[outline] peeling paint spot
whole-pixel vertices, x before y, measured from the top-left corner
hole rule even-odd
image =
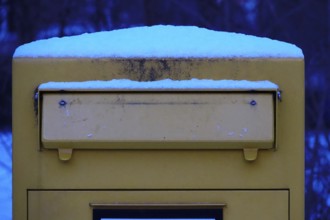
[[[228,136],[234,136],[235,134],[235,132],[231,131],[232,132],[228,132]]]
[[[65,109],[65,114],[67,117],[71,117],[69,116],[71,115],[69,110],[66,108]]]
[[[239,137],[243,138],[246,133],[248,132],[248,128],[242,128],[241,132],[239,136]]]

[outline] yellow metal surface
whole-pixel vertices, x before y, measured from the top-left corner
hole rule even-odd
[[[130,206],[129,204],[134,203],[134,207],[139,204],[143,207],[157,205],[157,203],[163,203],[162,207],[166,207],[166,204],[190,204],[198,206],[197,202],[202,206],[205,204],[220,203],[225,202],[227,206],[223,207],[223,220],[237,220],[241,219],[248,220],[288,220],[289,212],[289,192],[285,190],[274,191],[270,190],[261,191],[253,190],[241,190],[239,191],[226,190],[222,191],[206,191],[202,192],[190,191],[134,191],[130,192],[124,191],[39,191],[31,191],[28,193],[29,205],[29,220],[69,220],[73,219],[86,220],[92,220],[93,208],[89,206],[90,202],[115,203],[117,205]]]
[[[83,213],[90,212],[89,202],[144,202],[140,200],[131,199],[130,191],[137,190],[141,196],[151,190],[161,189],[164,193],[151,195],[149,202],[159,203],[166,202],[227,202],[229,206],[223,210],[228,214],[234,213],[236,219],[247,219],[251,210],[260,211],[262,217],[253,219],[284,219],[299,220],[304,219],[304,61],[300,59],[158,59],[40,59],[36,58],[26,59],[15,58],[13,62],[13,193],[13,220],[28,220],[28,213],[38,215],[34,219],[45,219],[46,202],[53,203],[44,195],[55,190],[52,195],[61,197],[53,202],[64,201],[65,196],[58,191],[71,190],[85,201],[85,190],[90,191],[91,201],[87,201],[86,210],[78,210]],[[34,101],[35,89],[42,83],[53,81],[72,81],[109,80],[123,78],[144,81],[170,78],[175,80],[195,78],[249,80],[253,81],[269,80],[277,84],[283,92],[282,101],[277,105],[276,140],[277,150],[260,150],[256,161],[249,163],[244,160],[240,150],[163,150],[94,150],[90,149],[75,151],[70,160],[65,163],[56,159],[58,155],[57,151],[40,148],[37,106]],[[207,198],[212,198],[214,193],[204,193],[212,188],[228,192],[227,201],[219,194],[213,201],[195,195],[208,195]],[[48,211],[60,216],[71,209],[60,206]],[[105,189],[119,191],[110,201],[103,197]],[[229,200],[242,201],[248,205],[246,211],[234,209],[236,203]],[[179,148],[189,149],[190,142],[178,142]],[[262,197],[267,189],[273,192],[268,195],[264,203]],[[173,190],[189,191],[185,196],[176,192],[168,193]],[[248,196],[239,197],[242,188],[248,191]],[[80,200],[78,199],[68,203],[74,208]],[[275,215],[286,212],[286,217]],[[139,196],[135,198],[145,199],[147,197]],[[46,219],[50,219],[55,216],[49,215]]]
[[[74,151],[70,148],[60,148],[59,150],[58,148],[59,159],[62,161],[68,161],[70,160],[72,156],[72,151]]]
[[[260,149],[256,148],[244,148],[243,150],[244,156],[247,161],[252,161],[256,160],[258,154],[258,150]]]
[[[138,148],[147,149],[182,149],[185,145],[175,144],[163,144],[177,142],[200,142],[189,145],[190,149],[239,149],[253,147],[259,147],[263,149],[268,149],[274,147],[274,94],[270,93],[195,93],[118,93],[103,93],[42,93],[41,141],[44,148],[103,149],[134,149]],[[123,142],[130,142],[130,145],[124,145]],[[137,141],[145,143],[137,145]],[[202,141],[208,143],[203,145]],[[145,144],[150,142],[154,144]]]

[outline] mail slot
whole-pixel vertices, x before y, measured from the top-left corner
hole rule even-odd
[[[20,220],[139,220],[259,220],[299,220],[304,218],[304,59],[301,50],[293,45],[264,38],[214,31],[193,27],[153,26],[90,34],[32,42],[17,48],[13,60],[13,220]]]
[[[96,86],[92,89],[86,85],[94,82],[85,82],[77,83],[80,89],[64,91],[60,83],[42,84],[39,89],[40,125],[41,147],[48,149],[58,149],[61,160],[70,160],[70,152],[74,149],[240,149],[245,150],[247,160],[256,159],[258,149],[271,149],[275,147],[275,130],[277,94],[277,85],[269,83],[269,88],[264,87],[263,91],[255,85],[250,86],[253,92],[245,90],[240,87],[230,91],[224,86],[219,86],[215,88],[202,87],[198,90],[181,91],[172,86],[171,92],[166,90],[166,82],[158,81],[148,84],[162,84],[162,89],[137,90],[129,89],[124,90],[123,81],[115,81],[103,82],[107,89],[102,91]],[[171,85],[179,87],[181,83],[189,84],[189,81],[171,81]],[[193,79],[194,84],[205,83],[205,80]],[[221,81],[210,81],[209,83],[221,83]],[[232,81],[238,85],[244,83]],[[255,152],[253,157],[249,152]],[[181,143],[190,143],[187,146]],[[116,84],[116,90],[112,87]]]

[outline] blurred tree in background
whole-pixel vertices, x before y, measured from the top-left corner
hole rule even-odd
[[[0,0],[0,127],[11,127],[11,59],[15,48],[19,45],[39,39],[72,35],[88,32],[104,31],[135,26],[163,24],[180,25],[193,25],[210,29],[223,31],[238,32],[285,41],[295,44],[303,49],[305,57],[306,83],[306,219],[328,219],[330,215],[330,116],[330,68],[329,56],[330,36],[330,0],[188,0],[59,0],[51,2],[47,0]]]

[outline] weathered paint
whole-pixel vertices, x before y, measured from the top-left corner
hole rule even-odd
[[[75,211],[75,203],[64,207],[62,201],[71,190],[83,197],[85,191],[91,191],[93,196],[108,195],[100,199],[109,201],[146,202],[194,202],[205,201],[212,197],[212,202],[228,202],[228,207],[224,208],[225,215],[239,215],[247,220],[255,219],[256,213],[260,212],[261,219],[304,219],[304,59],[149,59],[46,59],[34,59],[14,58],[13,63],[13,213],[14,220],[29,219],[43,219],[44,213],[51,219],[52,210],[63,215],[66,210]],[[243,159],[241,150],[82,150],[74,153],[70,161],[62,162],[58,160],[58,152],[54,150],[40,149],[38,130],[38,117],[34,112],[35,89],[42,83],[53,81],[74,81],[109,80],[124,78],[135,80],[155,80],[169,78],[177,80],[195,78],[249,80],[253,81],[268,80],[277,84],[283,92],[282,99],[277,108],[277,151],[260,151],[257,160],[251,164]],[[79,208],[78,212],[91,213],[92,209],[85,203]],[[240,212],[240,208],[245,209],[239,201],[245,201],[244,204],[253,204],[247,212]],[[189,148],[189,142],[177,143],[184,148]],[[266,198],[261,196],[267,190],[273,191]],[[251,193],[246,196],[240,193],[243,189]],[[44,196],[47,191],[56,197]],[[51,197],[52,207],[45,206],[49,201]],[[259,206],[256,201],[266,201]],[[278,211],[280,217],[272,215]],[[182,194],[176,191],[189,191]],[[201,193],[209,196],[200,197]],[[87,207],[82,212],[81,207]],[[91,218],[84,216],[83,220]],[[272,200],[275,196],[280,198]]]

